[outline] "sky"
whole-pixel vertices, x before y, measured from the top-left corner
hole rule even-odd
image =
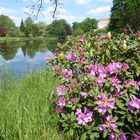
[[[98,19],[105,18],[109,18],[112,5],[112,0],[60,0],[59,7],[56,14],[55,19],[65,19],[68,23],[72,24],[74,22],[80,22],[84,20],[86,17]],[[36,0],[0,0],[0,15],[6,15],[10,17],[16,24],[18,26],[20,25],[21,19],[25,20],[25,19],[30,16],[27,13],[31,12],[30,11],[28,7],[34,4]],[[44,21],[46,24],[50,24],[54,19],[51,14],[54,8],[52,2],[51,4],[50,0],[44,0],[43,8],[40,13],[37,20],[34,21],[36,22]]]

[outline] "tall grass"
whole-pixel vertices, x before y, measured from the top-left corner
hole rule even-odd
[[[52,73],[48,70],[42,70],[41,72],[37,72],[26,77],[19,81],[14,81],[11,75],[10,77],[9,74],[5,74],[5,76],[1,77],[0,84],[0,140],[61,140],[61,138],[57,131],[57,118],[55,114],[54,113],[53,103],[54,91],[56,86],[56,82],[52,75]]]

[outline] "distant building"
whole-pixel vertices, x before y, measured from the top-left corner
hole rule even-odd
[[[100,29],[105,28],[108,26],[110,19],[108,18],[102,18],[104,19],[99,19],[98,22],[98,27],[96,28]]]

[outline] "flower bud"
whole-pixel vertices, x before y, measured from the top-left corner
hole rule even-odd
[[[127,41],[125,40],[123,40],[123,47],[122,45],[123,49],[125,49],[126,51],[127,47],[127,43],[126,45]]]
[[[109,33],[108,31],[107,35],[108,39],[111,39],[111,35],[112,36],[110,31]]]

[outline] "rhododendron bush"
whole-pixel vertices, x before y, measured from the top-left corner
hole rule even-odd
[[[74,39],[68,38],[67,42],[63,45],[58,45],[56,50],[54,54],[48,57],[47,60],[52,64],[55,75],[58,82],[58,86],[56,89],[56,108],[55,110],[59,117],[59,122],[60,128],[64,133],[65,139],[71,140],[69,139],[77,140],[75,139],[88,140],[100,139],[115,140],[127,140],[132,139],[136,140],[140,139],[140,81],[139,77],[140,73],[140,45],[137,39],[134,35],[132,36],[120,35],[112,37],[110,33],[103,36],[92,33]]]

